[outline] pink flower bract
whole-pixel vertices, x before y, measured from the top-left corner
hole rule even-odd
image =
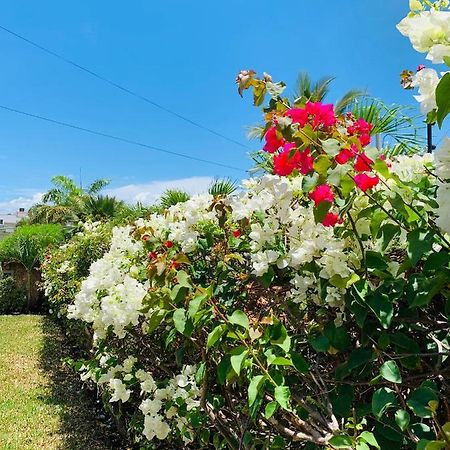
[[[321,202],[326,201],[330,202],[331,204],[334,200],[334,195],[332,190],[330,186],[326,184],[324,184],[317,186],[314,190],[314,191],[309,194],[310,197],[314,202],[316,206],[320,204]]]
[[[284,145],[285,141],[284,139],[277,136],[277,132],[275,127],[272,127],[267,131],[265,135],[266,143],[263,148],[263,150],[269,153],[273,153],[277,150],[282,146]]]
[[[330,226],[334,226],[338,223],[342,223],[342,219],[340,219],[338,215],[334,213],[330,212],[328,212],[325,217],[322,223],[323,225],[328,227]]]
[[[370,171],[372,170],[371,166],[374,162],[373,160],[368,157],[365,153],[362,153],[357,156],[356,161],[354,165],[355,170],[358,172]]]
[[[370,176],[365,173],[362,173],[355,175],[354,180],[359,189],[360,189],[364,192],[376,186],[379,182],[380,181],[378,176]]]

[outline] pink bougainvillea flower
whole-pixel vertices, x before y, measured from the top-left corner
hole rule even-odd
[[[365,134],[360,135],[358,139],[359,139],[361,146],[365,147],[366,146],[371,143],[371,139],[370,135],[365,133]]]
[[[313,192],[310,193],[309,196],[314,202],[316,206],[325,201],[332,203],[334,200],[334,195],[332,190],[330,186],[326,184],[323,184],[316,187]]]
[[[360,153],[357,157],[355,162],[354,167],[357,172],[371,171],[372,170],[371,166],[373,165],[374,161],[368,157],[365,153]]]
[[[296,123],[300,125],[300,127],[304,127],[308,121],[308,113],[305,109],[301,108],[291,108],[291,109],[286,110],[285,115],[291,118],[293,123]]]
[[[301,152],[300,153],[300,158],[299,167],[298,167],[301,174],[306,175],[314,170],[313,163],[314,165],[314,157],[310,155],[310,149],[308,148]]]
[[[145,234],[142,236],[142,240],[147,241],[149,239],[149,235]]]
[[[354,180],[359,189],[360,189],[364,192],[376,186],[379,182],[380,181],[378,176],[370,176],[365,173],[362,173],[355,175]]]
[[[241,236],[241,232],[238,228],[237,230],[233,231],[233,235],[235,238],[239,238]]]
[[[293,170],[297,168],[300,162],[300,156],[298,151],[296,151],[291,155],[292,151],[288,150],[289,151],[283,151],[275,156],[273,161],[274,165],[274,173],[281,176],[286,176],[292,174]]]
[[[344,148],[336,155],[335,159],[338,164],[344,164],[350,160],[352,158],[358,153],[358,151],[355,145],[353,143],[350,148]]]
[[[157,253],[155,252],[149,252],[148,254],[148,258],[152,260],[157,258]]]
[[[285,150],[277,155],[274,156],[274,173],[281,176],[286,176],[291,174],[296,169],[303,175],[310,173],[313,169],[314,158],[310,154],[310,149],[308,148],[302,152],[298,151],[292,152],[292,148],[296,145],[292,146],[289,143],[284,146]]]
[[[336,214],[331,212],[328,212],[325,217],[322,223],[325,227],[334,226],[338,223],[342,223],[342,219]]]
[[[284,145],[285,141],[284,139],[277,136],[277,132],[275,127],[272,127],[267,131],[265,135],[266,143],[263,148],[263,150],[269,153],[273,153],[277,150]]]
[[[174,244],[172,243],[174,242],[167,240],[169,241],[166,241],[164,245],[168,248],[172,248]]]
[[[326,127],[333,126],[336,122],[336,118],[332,104],[323,104],[320,102],[309,102],[305,104],[305,109],[308,115],[312,117],[312,122],[313,128],[317,128],[321,126]]]
[[[374,126],[363,119],[362,120],[361,118],[356,120],[353,124],[347,127],[347,131],[351,136],[356,135],[370,134],[371,131],[373,127]]]
[[[296,147],[296,144],[293,142],[288,142],[283,145],[283,151],[289,151]]]

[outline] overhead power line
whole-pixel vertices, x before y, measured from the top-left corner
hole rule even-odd
[[[0,25],[0,29],[42,51],[78,69],[83,71],[96,78],[126,93],[147,103],[192,125],[219,137],[246,149],[251,150],[250,147],[236,140],[203,125],[193,120],[154,101],[147,97],[136,92],[101,75],[92,70],[73,61],[17,33],[7,28]]]
[[[0,108],[7,111],[41,120],[50,123],[69,128],[104,137],[128,144],[137,146],[163,153],[179,157],[221,167],[243,172],[247,172],[244,169],[230,165],[214,161],[201,158],[178,152],[173,151],[125,138],[94,130],[79,126],[31,113],[23,111],[0,104]]]

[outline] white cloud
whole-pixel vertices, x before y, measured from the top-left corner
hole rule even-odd
[[[12,199],[12,200],[0,202],[0,212],[5,213],[12,213],[16,212],[21,208],[25,208],[26,211],[32,206],[37,203],[41,201],[43,193],[39,192],[38,193],[34,193],[31,197],[27,197],[23,196]]]
[[[116,188],[105,189],[104,193],[109,196],[113,196],[128,203],[133,203],[140,202],[146,205],[154,203],[161,195],[165,191],[168,189],[179,189],[187,192],[191,195],[206,192],[213,179],[210,177],[191,177],[189,178],[160,181],[153,181],[148,183],[136,184],[131,184]]]
[[[138,202],[148,205],[153,203],[158,200],[162,193],[168,189],[178,189],[183,190],[192,195],[194,194],[206,192],[213,179],[212,177],[191,177],[181,179],[158,181],[152,181],[148,183],[134,184],[125,185],[120,187],[106,189],[102,192],[106,195],[112,196],[131,204]],[[20,208],[28,209],[33,205],[41,201],[43,193],[39,192],[25,196],[21,196],[8,201],[0,202],[0,213],[14,213]]]

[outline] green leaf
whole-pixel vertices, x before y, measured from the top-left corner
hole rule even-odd
[[[449,67],[450,67],[450,56],[443,56],[443,60],[445,64]]]
[[[441,450],[446,448],[446,442],[443,440],[433,440],[426,444],[425,450]]]
[[[420,259],[427,253],[432,249],[433,241],[433,233],[425,230],[420,229],[416,229],[408,233],[407,237],[408,245],[407,253],[412,265],[415,266]]]
[[[333,204],[327,201],[322,201],[320,204],[313,209],[314,217],[316,223],[322,223],[324,220],[326,215],[330,209],[332,205]]]
[[[179,308],[174,311],[173,317],[174,325],[177,331],[184,335],[189,336],[190,336],[193,330],[193,326],[191,321],[187,319],[186,315],[186,311],[182,308]]]
[[[330,348],[330,344],[329,339],[325,336],[317,336],[315,337],[311,337],[310,336],[309,341],[314,350],[318,352],[326,352]]]
[[[352,439],[346,434],[342,434],[340,435],[336,435],[331,438],[328,442],[333,448],[340,449],[351,449],[352,447]]]
[[[217,326],[208,334],[207,341],[207,350],[213,346],[214,346],[216,342],[217,342],[227,329],[226,325],[225,324],[221,324]]]
[[[450,73],[446,73],[442,78],[436,88],[436,103],[438,108],[437,113],[437,123],[441,129],[443,122],[445,118],[450,112]]]
[[[305,374],[309,372],[309,365],[303,356],[299,354],[295,353],[291,353],[291,357],[293,364],[297,371],[301,373]]]
[[[321,175],[326,175],[327,171],[327,170],[331,165],[332,164],[328,156],[323,154],[322,154],[315,159],[313,166],[314,166],[314,170]]]
[[[356,450],[370,450],[369,446],[364,442],[361,441],[356,444]]]
[[[387,268],[388,268],[388,264],[384,256],[380,253],[372,251],[366,251],[366,264],[369,270],[370,269],[374,269],[383,270]]]
[[[400,371],[396,363],[397,362],[390,360],[392,361],[387,361],[382,365],[380,369],[380,373],[385,380],[395,383],[401,383],[402,381]]]
[[[264,415],[266,419],[268,419],[273,416],[273,415],[278,407],[278,403],[274,401],[268,402],[265,408],[265,411]]]
[[[206,373],[206,362],[202,361],[199,365],[195,375],[195,382],[199,385],[201,385],[202,382]]]
[[[206,301],[208,298],[208,294],[206,293],[202,293],[202,294],[195,296],[189,303],[188,309],[188,313],[189,317],[193,318]]]
[[[231,355],[230,359],[231,365],[234,371],[237,375],[240,375],[241,368],[244,361],[248,354],[248,350],[247,348],[243,346],[239,346],[231,351]]]
[[[377,292],[372,293],[374,294],[369,295],[367,302],[378,319],[383,327],[385,329],[389,328],[393,318],[393,305],[388,295]]]
[[[430,387],[422,386],[415,390],[407,401],[407,406],[418,416],[422,418],[432,418],[432,410],[429,405],[429,401],[438,401],[438,398],[435,392]]]
[[[339,153],[341,148],[340,143],[337,139],[331,138],[320,142],[321,143],[325,152],[326,153],[332,157],[334,157]]]
[[[147,324],[146,333],[150,334],[155,330],[156,330],[164,318],[167,313],[167,311],[162,309],[156,308],[152,313],[149,319],[147,320]]]
[[[243,312],[239,310],[235,310],[232,315],[228,317],[228,319],[232,324],[240,326],[246,329],[247,331],[249,328],[249,322],[247,317],[244,312]]]
[[[254,377],[253,377],[250,382],[248,388],[248,402],[250,407],[253,405],[257,398],[259,390],[261,387],[267,376],[263,375],[258,375]]]
[[[275,399],[280,406],[284,409],[289,411],[290,409],[289,403],[290,397],[290,392],[289,387],[285,386],[277,386],[274,391],[274,395]]]
[[[400,234],[400,229],[398,225],[388,223],[381,226],[376,237],[382,241],[381,250],[384,252],[394,237],[398,234]]]
[[[264,84],[266,84],[267,91],[272,98],[276,100],[282,94],[286,87],[284,83],[282,82],[275,83],[268,81]]]
[[[185,272],[185,271],[182,270],[178,271],[176,276],[178,284],[177,282],[177,284],[183,287],[190,288],[192,287],[192,284],[191,284],[189,275]]]
[[[395,416],[395,420],[397,424],[402,431],[405,431],[408,426],[410,422],[410,416],[408,412],[402,409],[400,409],[396,411]]]
[[[390,388],[382,387],[376,391],[373,395],[372,400],[372,412],[377,418],[381,418],[383,414],[388,408],[393,407],[397,405],[397,401],[394,392]]]
[[[358,438],[363,440],[369,445],[378,449],[380,449],[380,447],[373,433],[367,431],[363,431]]]
[[[287,353],[289,352],[291,344],[291,339],[289,335],[288,337],[287,330],[281,322],[277,322],[272,328],[272,335],[271,344],[275,345],[281,348]]]
[[[270,362],[268,362],[268,365],[288,366],[293,366],[293,362],[287,358],[278,356],[270,360]]]

